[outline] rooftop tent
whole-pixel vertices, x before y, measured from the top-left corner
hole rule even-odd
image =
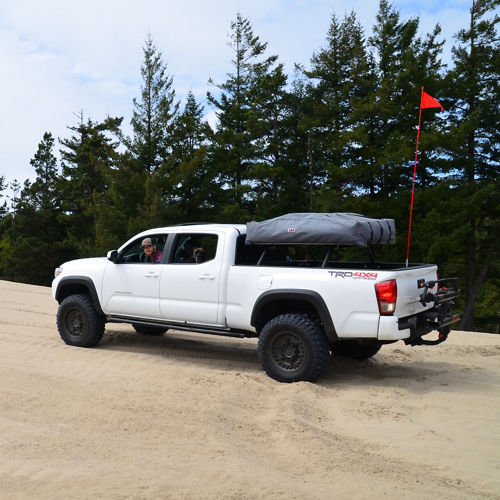
[[[246,244],[325,244],[336,245],[365,246],[375,244],[395,243],[395,224],[394,219],[376,219],[353,213],[293,213],[260,222],[250,222],[246,224],[247,230]]]

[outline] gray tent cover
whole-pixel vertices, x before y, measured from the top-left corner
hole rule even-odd
[[[246,244],[322,244],[360,246],[366,246],[372,244],[395,243],[395,224],[394,219],[376,219],[353,213],[293,213],[260,222],[250,222],[246,224],[247,231]]]

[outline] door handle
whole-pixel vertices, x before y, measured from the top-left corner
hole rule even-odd
[[[143,275],[147,278],[158,278],[159,276],[159,274],[152,272],[150,272]]]
[[[210,274],[204,274],[199,276],[198,275],[198,279],[203,280],[215,280],[215,276]]]

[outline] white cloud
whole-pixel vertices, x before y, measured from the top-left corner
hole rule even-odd
[[[230,71],[231,50],[227,45],[231,22],[238,12],[250,19],[255,34],[268,44],[268,54],[278,54],[288,74],[292,74],[295,61],[307,65],[312,54],[323,46],[332,13],[341,16],[353,10],[369,33],[379,4],[374,0],[189,0],[185,2],[154,0],[140,2],[136,0],[90,0],[83,2],[56,0],[3,0],[0,6],[0,50],[2,65],[0,88],[2,115],[0,122],[0,172],[10,180],[16,178],[22,181],[33,174],[29,163],[45,131],[51,131],[55,137],[69,137],[67,127],[77,124],[76,114],[83,110],[85,117],[100,121],[107,116],[123,116],[126,132],[132,111],[132,100],[139,92],[143,45],[147,34],[151,34],[168,65],[178,97],[184,97],[190,89],[200,102],[205,98],[210,76],[218,83],[224,81],[226,73]],[[430,31],[438,20],[449,43],[453,33],[466,24],[469,2],[464,0],[420,1],[417,7],[411,0],[395,0],[395,8],[402,10],[402,18],[417,15],[421,16],[423,33]],[[214,123],[214,111],[205,106],[207,117]]]

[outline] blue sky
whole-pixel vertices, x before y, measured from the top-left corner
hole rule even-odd
[[[308,66],[311,55],[323,46],[333,12],[340,17],[353,10],[369,35],[378,9],[378,0],[187,0],[183,2],[167,0],[88,0],[82,3],[71,0],[3,0],[0,4],[0,54],[2,65],[0,88],[2,115],[0,122],[0,173],[10,182],[15,178],[22,182],[34,174],[30,162],[45,131],[49,131],[57,138],[69,137],[68,126],[76,125],[78,115],[83,111],[84,117],[98,122],[108,116],[124,116],[124,130],[128,133],[133,99],[139,95],[141,82],[139,69],[143,58],[142,48],[145,38],[150,33],[168,65],[168,71],[173,77],[177,97],[183,99],[190,89],[200,102],[204,102],[210,76],[216,83],[224,82],[226,73],[232,70],[230,63],[231,53],[227,45],[231,22],[238,12],[249,18],[255,32],[268,46],[268,55],[277,54],[290,76],[295,62]],[[394,7],[401,12],[402,19],[419,16],[421,21],[421,35],[430,32],[438,21],[443,28],[442,37],[450,43],[454,34],[460,29],[466,27],[471,0],[393,0]],[[213,110],[206,107],[207,119],[213,119]],[[443,58],[449,60],[449,50]]]

